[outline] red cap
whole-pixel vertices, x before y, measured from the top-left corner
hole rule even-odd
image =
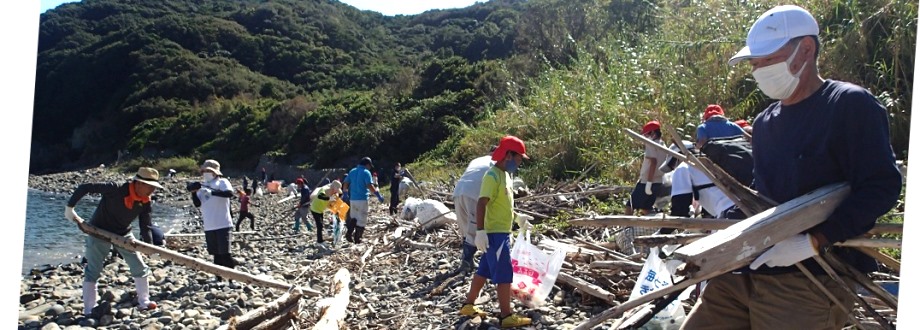
[[[652,120],[654,121],[650,121],[643,126],[641,133],[643,135],[653,131],[656,130],[660,129],[660,123],[656,120]]]
[[[722,108],[718,105],[708,105],[704,113],[703,118],[704,121],[715,115],[724,115],[724,112]]]
[[[736,124],[742,128],[749,126],[751,125],[747,122],[747,121],[743,119],[738,119],[740,120],[736,120],[735,123]]]
[[[304,180],[301,178],[297,178],[295,181],[296,184],[302,184],[300,185],[304,184]]]
[[[498,161],[503,159],[508,151],[513,151],[517,153],[522,155],[523,158],[528,159],[530,158],[526,155],[526,148],[523,141],[518,138],[514,136],[506,136],[501,139],[497,149],[492,153],[492,161]]]

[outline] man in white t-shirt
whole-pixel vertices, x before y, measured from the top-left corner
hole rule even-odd
[[[489,155],[477,158],[470,162],[465,171],[456,184],[453,195],[453,199],[457,216],[457,221],[464,238],[462,245],[462,250],[460,270],[467,271],[473,269],[473,256],[477,249],[475,245],[476,227],[476,209],[483,177],[485,174],[494,163]]]
[[[220,164],[215,160],[206,160],[201,166],[203,181],[198,185],[189,189],[192,193],[193,204],[201,209],[207,249],[209,254],[213,255],[215,264],[231,268],[235,267],[235,262],[230,252],[230,233],[232,225],[230,210],[230,199],[234,196],[232,186],[229,180],[223,178],[220,169]]]

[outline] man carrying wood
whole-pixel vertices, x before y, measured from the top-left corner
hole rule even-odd
[[[140,167],[132,181],[120,184],[114,182],[106,183],[89,183],[78,186],[68,201],[65,210],[65,218],[72,221],[76,219],[83,221],[74,211],[74,207],[86,194],[93,193],[102,195],[99,203],[90,221],[93,226],[133,240],[131,224],[136,217],[138,219],[142,241],[148,243],[152,242],[150,228],[152,224],[150,197],[156,188],[164,188],[158,183],[159,175],[157,170],[147,167]],[[90,317],[97,300],[97,281],[104,266],[103,262],[112,247],[111,243],[92,236],[86,236],[85,251],[86,265],[84,269],[83,296],[85,316]],[[157,303],[150,301],[148,276],[150,272],[148,267],[143,261],[139,253],[116,247],[128,265],[136,286],[138,307],[139,311],[157,308]]]
[[[887,112],[875,97],[861,86],[820,78],[816,64],[819,47],[819,26],[811,14],[799,6],[783,5],[769,10],[758,18],[749,31],[745,47],[729,60],[729,66],[748,59],[759,88],[766,96],[777,100],[758,115],[754,122],[758,132],[753,144],[755,188],[763,195],[779,203],[786,202],[822,186],[838,182],[847,182],[851,187],[851,193],[824,222],[804,232],[777,243],[754,260],[750,266],[712,278],[682,327],[685,329],[734,328],[765,329],[839,329],[844,327],[848,315],[838,307],[793,265],[800,262],[845,306],[853,306],[854,299],[811,258],[834,243],[862,235],[872,228],[878,218],[895,205],[901,189],[901,176],[897,169],[889,139]],[[840,257],[863,272],[874,271],[878,265],[871,258],[855,250],[830,248]]]
[[[473,304],[488,279],[497,285],[497,294],[499,302],[501,327],[516,327],[531,324],[531,319],[512,312],[510,305],[513,272],[510,255],[510,236],[513,219],[525,231],[529,225],[524,218],[515,216],[512,189],[512,181],[509,173],[515,173],[524,159],[529,159],[523,141],[513,136],[506,136],[501,139],[498,147],[492,154],[491,160],[496,164],[490,168],[483,177],[476,209],[476,228],[475,245],[484,252],[466,298],[465,304],[459,311],[459,315],[484,317],[489,314]]]

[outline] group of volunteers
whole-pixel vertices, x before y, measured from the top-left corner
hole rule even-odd
[[[694,141],[670,141],[698,150],[714,139],[748,133],[753,159],[752,187],[765,197],[781,204],[830,183],[847,182],[852,192],[822,224],[773,245],[749,266],[710,279],[681,328],[685,329],[841,329],[848,317],[794,265],[801,261],[845,307],[853,305],[853,298],[810,258],[830,249],[862,273],[876,270],[875,260],[857,251],[832,245],[865,234],[897,201],[903,183],[889,139],[889,126],[886,108],[865,88],[845,82],[820,77],[817,67],[821,31],[814,17],[802,7],[782,4],[763,13],[750,27],[745,46],[727,61],[730,66],[746,60],[760,91],[776,101],[760,112],[752,122],[728,120],[720,105],[706,107]],[[515,213],[511,177],[528,157],[523,140],[513,136],[504,136],[490,154],[472,160],[455,187],[454,200],[463,238],[460,269],[468,271],[476,269],[459,315],[485,317],[488,313],[474,304],[488,279],[496,285],[501,327],[515,327],[531,324],[530,318],[512,312],[510,304],[512,273],[510,235],[514,222],[526,230],[530,225],[526,216]],[[665,172],[672,171],[672,215],[687,216],[694,199],[713,217],[745,218],[719,188],[705,187],[712,182],[693,167],[670,161],[664,151],[647,146],[639,179],[628,203],[628,212],[650,213]],[[79,218],[72,208],[87,192],[103,195],[90,224],[133,240],[130,223],[138,217],[143,241],[149,241],[150,195],[159,186],[157,170],[143,166],[129,183],[88,183],[78,186],[67,204],[65,215],[68,219]],[[229,181],[222,176],[218,162],[208,159],[202,166],[203,181],[191,190],[194,204],[201,209],[208,251],[216,264],[233,267],[235,262],[230,254],[230,199],[233,191]],[[340,184],[337,180],[317,189],[314,200],[303,196],[297,207],[310,209],[317,226],[317,241],[322,243],[322,211],[328,201],[344,191],[350,205],[346,239],[360,244],[367,225],[369,195],[383,201],[371,174],[372,161],[365,156]],[[111,244],[88,235],[86,242],[86,266],[83,287],[84,313],[89,315],[96,301],[96,282]],[[119,248],[135,280],[139,309],[156,308],[149,296],[147,277],[150,271],[138,255]],[[644,136],[661,144],[661,124],[651,120],[641,129]],[[484,252],[476,267],[473,257],[477,249]]]

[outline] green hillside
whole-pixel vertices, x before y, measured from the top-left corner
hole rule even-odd
[[[130,157],[215,157],[234,169],[253,169],[264,154],[295,165],[318,167],[351,165],[357,157],[368,155],[386,164],[398,161],[461,164],[506,133],[520,135],[532,145],[534,160],[521,171],[526,176],[557,179],[574,176],[590,166],[592,176],[624,179],[632,170],[636,146],[618,132],[656,117],[686,128],[695,125],[705,104],[721,103],[733,117],[751,118],[768,103],[754,85],[746,66],[728,67],[724,62],[743,44],[748,25],[774,3],[711,1],[493,0],[462,9],[430,11],[419,15],[390,17],[359,10],[335,1],[309,0],[256,1],[252,0],[141,1],[83,0],[41,14],[30,172],[39,173],[113,162],[121,150]],[[812,10],[823,28],[821,71],[826,78],[846,80],[866,86],[889,107],[894,145],[900,159],[906,155],[916,39],[917,2],[903,1],[805,1],[800,4]]]

